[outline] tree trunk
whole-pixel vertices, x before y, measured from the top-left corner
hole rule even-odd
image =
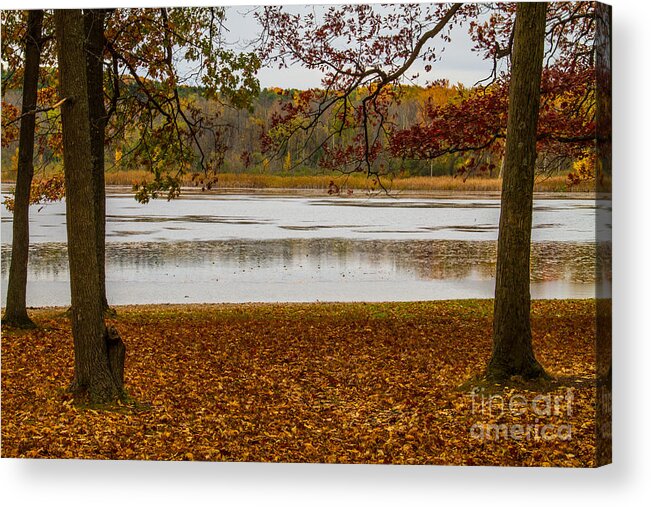
[[[69,267],[71,288],[71,318],[75,357],[75,373],[71,389],[78,393],[88,393],[92,403],[112,402],[122,394],[121,381],[111,369],[108,347],[109,334],[104,322],[96,248],[96,219],[95,206],[87,204],[94,197],[93,170],[85,57],[86,48],[83,17],[81,10],[56,10],[54,15],[56,33],[60,94],[66,100],[62,106],[62,123]]]
[[[29,206],[31,187],[34,169],[33,160],[34,156],[35,114],[27,114],[36,109],[41,49],[43,10],[29,10],[28,15],[28,29],[26,39],[22,105],[20,125],[19,149],[13,218],[12,254],[8,282],[6,307],[3,323],[19,327],[35,327],[26,311],[26,293],[29,239]]]
[[[485,376],[491,379],[502,379],[517,375],[527,378],[535,378],[547,375],[534,356],[530,322],[530,256],[536,140],[546,16],[546,3],[518,3],[517,7],[512,60],[506,145],[504,162],[499,229],[493,331],[493,351]]]
[[[87,45],[86,61],[92,160],[93,170],[93,185],[96,220],[96,243],[100,290],[100,300],[103,310],[108,310],[105,279],[105,216],[106,212],[104,147],[105,141],[106,114],[103,89],[104,71],[103,64],[105,11],[100,9],[90,9],[84,11],[84,21]]]

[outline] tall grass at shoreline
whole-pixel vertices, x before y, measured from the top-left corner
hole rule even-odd
[[[365,174],[344,175],[334,172],[330,174],[312,175],[241,173],[221,173],[218,177],[218,183],[212,189],[289,189],[320,190],[327,191],[332,180],[344,194],[349,189],[359,191],[382,190],[372,178],[367,178]],[[440,191],[481,192],[488,191],[497,192],[501,190],[501,178],[473,176],[466,179],[460,176],[412,176],[408,177],[382,178],[382,184],[390,191],[420,191],[427,192]],[[595,190],[594,181],[584,181],[576,185],[569,184],[565,175],[537,176],[534,188],[535,192],[590,192]],[[133,170],[135,171],[106,172],[106,185],[130,186],[143,181],[151,181],[153,175],[145,170]],[[3,170],[1,182],[10,184],[15,182],[15,173]],[[183,185],[190,187],[195,186],[190,174],[183,177]]]
[[[331,180],[344,192],[348,189],[367,191],[380,189],[375,181],[363,174],[342,175],[337,173],[318,175],[285,175],[242,173],[223,173],[218,175],[218,182],[214,189],[291,189],[328,190]],[[447,176],[415,176],[400,178],[382,178],[382,184],[388,189],[395,191],[500,191],[502,180],[498,178],[478,177],[467,178]],[[537,177],[534,190],[538,192],[585,192],[594,191],[594,181],[584,181],[577,185],[570,185],[565,175],[546,177]],[[111,185],[132,185],[138,182],[151,180],[152,175],[144,171],[106,173],[106,184]],[[195,186],[188,174],[183,181],[184,185]]]

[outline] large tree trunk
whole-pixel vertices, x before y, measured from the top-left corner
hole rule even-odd
[[[86,68],[84,23],[81,10],[55,10],[55,16],[60,92],[65,101],[62,106],[62,122],[69,266],[71,289],[71,318],[75,357],[75,374],[71,389],[76,392],[87,392],[94,403],[116,400],[122,393],[120,371],[111,369],[111,362],[109,358],[109,341],[115,341],[109,334],[104,322],[96,249],[96,218],[95,207],[88,204],[94,195]]]
[[[100,9],[91,9],[83,11],[87,45],[86,61],[89,108],[89,117],[91,133],[91,150],[92,154],[94,203],[96,218],[96,244],[99,275],[101,305],[104,310],[108,310],[105,279],[105,218],[106,210],[104,148],[105,140],[106,112],[104,104],[103,82],[104,74],[103,64],[105,11]]]
[[[28,14],[28,27],[26,39],[24,76],[19,145],[19,155],[17,171],[13,219],[12,255],[8,282],[6,308],[3,323],[20,327],[35,327],[28,315],[26,308],[26,293],[29,239],[29,206],[31,186],[34,169],[33,165],[35,128],[35,113],[28,114],[36,109],[41,49],[43,10],[31,10]]]
[[[546,374],[536,359],[533,351],[530,321],[530,256],[536,140],[546,16],[546,3],[517,3],[510,87],[506,145],[504,162],[499,229],[493,330],[493,351],[485,376],[492,379],[502,379],[517,375],[527,378],[535,378]]]

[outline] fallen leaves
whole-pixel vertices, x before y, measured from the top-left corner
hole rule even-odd
[[[572,416],[562,412],[541,416],[530,410],[501,414],[476,408],[468,388],[457,387],[482,371],[490,352],[491,301],[446,301],[420,303],[228,305],[121,307],[112,321],[127,344],[126,387],[133,401],[106,410],[77,406],[65,391],[73,370],[72,340],[68,323],[60,310],[39,310],[32,313],[40,328],[28,331],[2,330],[2,457],[21,457],[365,463],[595,466],[595,301],[535,301],[533,308],[534,347],[542,364],[559,380],[540,386],[515,383],[485,392],[508,400],[521,395],[528,403],[542,393],[558,397],[572,390]],[[505,424],[505,428],[571,424],[571,439],[476,439],[470,433],[474,424]]]

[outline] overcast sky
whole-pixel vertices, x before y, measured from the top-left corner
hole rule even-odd
[[[485,78],[490,74],[492,62],[484,60],[481,55],[471,51],[472,43],[468,34],[467,26],[457,27],[452,30],[452,43],[447,45],[440,57],[432,66],[432,70],[428,73],[424,73],[424,63],[419,61],[414,64],[412,74],[420,73],[417,84],[425,84],[427,80],[446,79],[453,84],[460,82],[467,86],[471,86],[480,80]],[[288,69],[266,68],[260,69],[259,76],[261,87],[275,87],[305,89],[320,86],[321,75],[318,71],[305,69],[298,66],[294,66]],[[226,26],[229,31],[227,39],[232,42],[238,41],[241,46],[255,38],[261,29],[252,12],[254,7],[237,6],[228,8]],[[293,13],[307,12],[307,7],[294,5],[287,8]]]

